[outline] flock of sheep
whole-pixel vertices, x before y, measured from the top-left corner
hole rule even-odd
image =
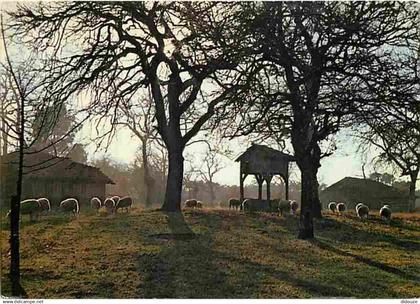
[[[357,216],[362,219],[367,219],[370,211],[368,206],[360,202],[356,205],[355,209]],[[346,207],[345,203],[341,203],[331,202],[328,205],[328,209],[333,212],[337,212],[341,214],[346,211]],[[391,219],[391,209],[389,205],[385,205],[379,210],[379,214],[382,219],[389,220]]]
[[[267,200],[251,199],[245,199],[241,205],[240,199],[231,198],[229,201],[229,208],[244,210],[246,212],[278,212],[282,215],[288,213],[295,215],[299,206],[297,202],[293,200],[284,200],[276,199],[268,201]],[[369,207],[362,203],[358,203],[355,208],[357,216],[362,219],[367,219],[369,215]],[[339,203],[333,202],[328,203],[328,209],[333,212],[337,212],[342,215],[346,210],[346,204],[342,202]],[[391,219],[391,209],[389,205],[385,205],[379,210],[379,214],[382,219],[389,220]],[[185,207],[190,208],[202,208],[203,204],[199,201],[194,199],[185,200]]]
[[[229,201],[229,210],[231,208],[244,210],[246,212],[256,212],[260,211],[265,212],[280,212],[283,216],[283,213],[289,212],[295,215],[298,208],[298,203],[293,200],[284,200],[276,199],[268,201],[264,200],[254,199],[245,199],[241,205],[240,199],[230,198]],[[186,208],[203,208],[203,203],[195,199],[186,200],[184,204]]]
[[[299,207],[297,202],[293,200],[285,200],[275,199],[271,201],[255,199],[245,199],[241,205],[240,199],[231,198],[229,201],[229,208],[244,210],[246,212],[278,212],[282,215],[288,213],[295,215]],[[102,201],[97,197],[93,197],[90,202],[91,209],[98,211],[101,209],[105,210],[107,214],[115,214],[119,208],[128,212],[132,205],[132,198],[128,196],[123,197],[115,196],[111,196]],[[50,201],[46,198],[39,198],[37,199],[28,199],[21,201],[20,210],[21,215],[30,215],[31,221],[38,218],[39,214],[50,211],[51,207]],[[74,198],[68,198],[60,202],[59,207],[61,211],[74,214],[80,213],[80,205],[78,200]],[[370,211],[368,206],[362,203],[358,203],[355,208],[357,216],[362,219],[367,219]],[[331,212],[342,214],[346,211],[346,204],[342,202],[338,203],[334,202],[330,202],[327,207]],[[379,210],[379,214],[382,219],[390,220],[392,213],[389,205],[385,205]],[[195,199],[190,199],[185,201],[185,207],[203,209],[203,203]]]
[[[100,208],[105,208],[108,214],[114,214],[116,213],[118,209],[125,210],[127,213],[132,206],[132,198],[128,196],[122,197],[122,198],[118,196],[113,196],[111,197],[107,197],[103,202],[97,197],[93,197],[91,200],[91,205],[92,209],[99,211]]]
[[[102,202],[100,198],[96,197],[93,197],[90,202],[91,209],[98,211],[102,208],[104,208],[108,214],[115,214],[118,209],[124,210],[128,212],[132,205],[132,201],[131,197],[125,196],[127,197],[111,196],[113,197],[108,197]],[[50,211],[51,207],[50,201],[46,198],[40,198],[36,199],[27,199],[20,202],[20,215],[29,215],[31,221],[38,219],[39,214]],[[76,215],[80,212],[80,206],[79,201],[75,198],[68,198],[60,202],[59,206],[60,210],[64,212],[69,213]],[[10,214],[9,210],[8,217]]]

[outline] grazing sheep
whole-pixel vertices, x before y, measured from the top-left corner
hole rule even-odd
[[[283,216],[284,213],[288,213],[291,212],[291,202],[293,201],[287,200],[281,200],[279,203],[278,207],[281,215]]]
[[[299,206],[297,202],[293,200],[290,201],[290,206],[291,214],[296,215],[296,212]]]
[[[119,204],[118,203],[121,198],[120,196],[112,196],[111,198],[114,200],[115,204]]]
[[[40,214],[43,210],[38,200],[34,199],[27,199],[20,202],[20,215],[30,214],[29,215],[30,217],[30,221],[36,220],[38,218],[39,212]],[[7,215],[10,216],[10,210]]]
[[[37,199],[37,200],[41,207],[43,211],[49,211],[51,210],[51,206],[50,201],[46,198],[41,198]]]
[[[203,208],[203,203],[200,201],[198,201],[196,207],[196,208],[201,209]]]
[[[250,213],[251,209],[251,206],[250,199],[245,199],[242,204],[242,208],[244,212],[248,212],[249,211]]]
[[[197,200],[193,199],[190,199],[185,201],[185,206],[188,208],[196,208],[197,206]]]
[[[115,201],[110,197],[109,197],[107,198],[106,198],[103,204],[109,215],[110,214],[114,214],[116,209],[115,207],[116,207]]]
[[[363,204],[362,205],[358,207],[356,212],[357,212],[358,217],[362,219],[363,218],[368,218],[369,212],[369,207]]]
[[[77,199],[73,198],[67,198],[60,203],[60,209],[65,212],[71,212],[74,214],[78,214],[80,210],[79,203]]]
[[[239,209],[241,207],[241,203],[239,199],[231,198],[229,200],[229,209],[233,208],[235,209]]]
[[[344,212],[345,210],[346,212],[346,207],[345,203],[338,203],[337,205],[337,209],[340,214]]]
[[[246,212],[278,212],[278,202],[275,200],[269,201],[265,200],[253,199],[245,199],[243,203],[243,210]]]
[[[101,200],[97,197],[92,197],[91,201],[90,201],[92,209],[96,210],[97,211],[98,211],[100,207],[101,209],[102,204]]]
[[[123,209],[123,208],[128,212],[132,205],[132,198],[127,196],[127,197],[120,198],[116,204],[116,212],[119,209]]]
[[[391,210],[389,205],[384,205],[380,210],[379,212],[382,219],[389,220],[391,219]]]
[[[359,202],[355,207],[356,213],[357,213],[358,208],[364,205],[363,203]]]
[[[337,211],[337,206],[336,202],[330,202],[328,205],[328,209],[333,212],[333,213]]]

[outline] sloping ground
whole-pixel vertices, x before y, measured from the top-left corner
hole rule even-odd
[[[358,202],[362,202],[370,207],[368,208],[379,210],[385,203],[390,205],[394,211],[407,211],[409,207],[408,202],[408,194],[397,189],[379,182],[368,179],[362,179],[350,177],[345,177],[345,178],[327,188],[320,192],[320,199],[324,208],[327,208],[328,203],[332,201],[340,202],[341,201],[346,202],[348,208],[353,209]]]
[[[31,298],[284,298],[337,297],[372,298],[411,298],[420,296],[420,215],[404,215],[388,224],[374,217],[368,221],[360,221],[350,213],[344,217],[330,214],[316,224],[317,241],[296,240],[297,217],[280,217],[266,214],[245,215],[236,211],[216,210],[188,211],[184,213],[185,218],[172,214],[165,214],[157,211],[143,212],[136,210],[130,214],[119,214],[114,218],[106,218],[93,215],[83,214],[77,219],[70,220],[59,215],[48,215],[33,225],[24,221],[22,231],[22,284]],[[10,287],[5,273],[8,266],[7,243],[8,233],[3,222],[1,233],[2,294],[7,295]]]

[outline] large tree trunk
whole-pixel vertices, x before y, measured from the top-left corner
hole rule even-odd
[[[292,141],[294,148],[298,166],[301,172],[301,210],[299,224],[299,231],[298,238],[303,239],[307,239],[314,238],[313,223],[313,217],[320,218],[322,217],[321,210],[321,206],[319,198],[319,184],[317,180],[317,173],[320,166],[321,151],[318,145],[313,146],[309,153],[303,148],[302,141],[298,140],[298,138],[294,138]]]
[[[321,203],[319,197],[319,184],[317,178],[318,168],[313,166],[312,171],[312,179],[311,183],[313,186],[311,193],[310,191],[311,196],[313,215],[313,217],[318,218],[322,218],[321,205]]]
[[[303,239],[309,239],[314,238],[313,221],[313,199],[314,187],[317,187],[314,183],[313,175],[312,171],[309,165],[307,169],[301,168],[301,183],[302,187],[301,196],[301,210],[299,222],[299,231],[298,238]]]
[[[173,149],[168,149],[169,166],[164,205],[163,203],[162,210],[166,211],[177,212],[181,210],[181,200],[183,177],[184,163],[184,159],[182,155],[182,149],[172,150]]]
[[[12,295],[18,297],[27,295],[21,286],[20,279],[20,248],[19,235],[20,203],[22,191],[23,178],[24,144],[24,120],[23,99],[22,104],[19,109],[19,151],[18,172],[16,186],[16,194],[12,196],[11,203],[10,228],[10,240],[9,238],[11,254],[10,274],[12,289]]]
[[[418,176],[419,171],[415,171],[410,174],[410,178],[409,195],[409,211],[412,212],[415,210],[416,194],[416,184]]]

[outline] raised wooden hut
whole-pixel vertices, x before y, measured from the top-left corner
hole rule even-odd
[[[53,206],[59,204],[59,202],[66,198],[71,197],[77,198],[82,206],[88,203],[93,195],[104,199],[107,184],[115,184],[112,180],[95,167],[76,162],[64,157],[55,157],[49,154],[41,153],[26,154],[24,160],[24,174],[22,199],[45,197],[49,199]],[[14,193],[16,186],[17,158],[17,153],[11,153],[1,158],[1,193],[2,205],[9,206],[10,197]]]
[[[289,163],[295,160],[293,156],[263,145],[253,144],[235,160],[240,163],[240,197],[241,203],[244,199],[244,181],[248,175],[254,175],[257,181],[259,188],[259,192],[258,199],[262,199],[262,187],[265,180],[267,187],[267,200],[269,201],[271,196],[270,189],[270,184],[273,176],[277,175],[281,176],[285,183],[285,198],[288,199],[289,177]]]

